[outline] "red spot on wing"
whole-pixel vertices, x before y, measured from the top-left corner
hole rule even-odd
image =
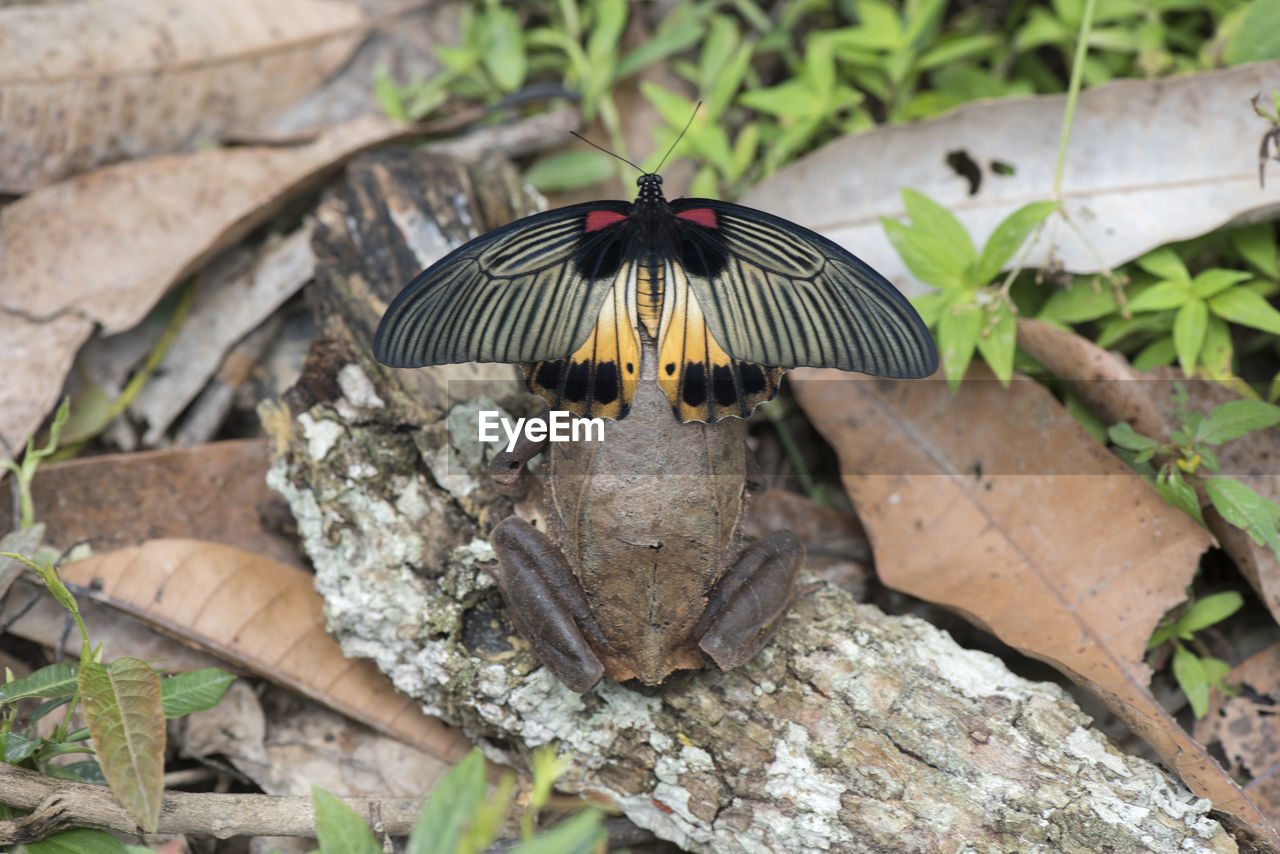
[[[676,216],[699,225],[709,228],[718,228],[718,220],[714,211],[708,208],[694,208],[677,213]]]
[[[627,218],[625,215],[612,211],[602,210],[593,210],[587,214],[585,225],[585,232],[591,232],[602,229],[610,225],[614,224]]]

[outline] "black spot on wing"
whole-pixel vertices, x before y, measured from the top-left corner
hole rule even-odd
[[[571,363],[564,383],[562,393],[565,399],[575,403],[581,402],[587,399],[591,389],[590,378],[590,364],[585,362]]]
[[[596,364],[592,395],[596,403],[604,405],[610,404],[617,399],[620,386],[617,365],[613,362],[601,362]]]
[[[559,388],[564,362],[557,359],[557,361],[545,361],[538,364],[534,375],[537,385],[548,390],[555,390]]]
[[[732,365],[715,365],[712,370],[712,377],[711,390],[717,407],[727,407],[739,405],[739,396],[734,377],[734,370]]]
[[[702,362],[693,362],[685,364],[681,395],[683,403],[691,407],[701,407],[705,405],[707,398],[707,384],[705,368]]]

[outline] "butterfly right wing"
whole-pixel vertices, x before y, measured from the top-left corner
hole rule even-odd
[[[632,401],[639,365],[639,346],[625,287],[634,274],[633,230],[626,219],[631,204],[605,201],[572,206],[521,219],[467,243],[421,273],[390,303],[374,338],[374,357],[393,368],[475,361],[525,363],[529,386],[554,408],[565,408],[584,416],[622,417]]]

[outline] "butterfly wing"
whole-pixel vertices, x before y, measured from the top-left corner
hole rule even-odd
[[[890,283],[851,253],[815,232],[755,209],[706,199],[681,199],[670,202],[675,221],[671,245],[670,310],[665,305],[659,339],[659,380],[681,420],[712,420],[725,414],[747,414],[757,401],[771,397],[776,383],[775,368],[807,366],[834,368],[896,378],[916,378],[931,375],[939,363],[935,346],[919,315]]]
[[[526,370],[531,389],[544,396],[553,408],[566,408],[583,416],[623,417],[632,398],[639,367],[639,347],[627,303],[627,283],[635,274],[634,231],[627,219],[630,203],[604,201],[566,207],[522,219],[466,243],[418,275],[390,304],[374,337],[374,358],[394,368],[476,361],[533,363]]]

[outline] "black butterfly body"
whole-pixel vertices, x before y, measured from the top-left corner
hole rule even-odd
[[[800,366],[828,367],[898,378],[926,377],[937,369],[937,351],[919,315],[890,283],[851,253],[817,233],[755,209],[707,199],[664,199],[659,174],[644,174],[636,202],[604,201],[579,204],[526,217],[468,242],[421,273],[392,301],[375,334],[374,355],[385,365],[407,367],[470,361],[523,363],[528,385],[554,409],[568,409],[581,416],[625,417],[640,376],[642,353],[656,359],[658,382],[680,420],[710,422],[729,415],[744,417],[775,394],[783,369]]]

